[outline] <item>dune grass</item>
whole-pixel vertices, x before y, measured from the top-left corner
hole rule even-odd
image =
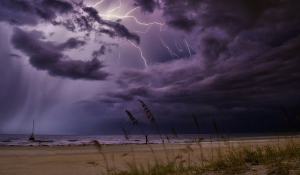
[[[259,144],[247,142],[240,143],[227,140],[221,141],[218,143],[212,143],[216,146],[209,148],[209,142],[203,142],[203,144],[207,146],[204,148],[199,146],[200,143],[181,144],[182,149],[175,151],[169,147],[170,149],[164,154],[168,154],[170,160],[166,160],[163,155],[160,160],[159,158],[154,156],[155,161],[151,161],[151,157],[145,157],[145,161],[135,161],[134,151],[125,155],[126,156],[131,156],[132,161],[124,161],[124,168],[120,169],[107,162],[108,160],[102,148],[98,146],[100,152],[105,161],[103,174],[120,175],[127,175],[131,174],[140,175],[154,175],[177,174],[244,174],[247,172],[260,174],[278,174],[282,175],[295,174],[300,174],[300,138],[288,138],[278,140],[281,143],[278,145],[276,139],[264,142]],[[253,169],[253,167],[260,167],[262,173],[261,172]],[[88,162],[96,166],[97,162]],[[155,156],[154,150],[152,148],[153,155]],[[151,148],[151,145],[149,145],[149,152]],[[172,148],[177,146],[175,143]],[[211,148],[213,152],[210,152]]]
[[[143,101],[139,100],[145,113],[147,118],[149,118],[151,123],[154,123],[162,141],[163,151],[158,154],[165,154],[165,158],[159,159],[151,145],[147,145],[153,156],[151,161],[149,157],[145,157],[145,162],[137,162],[133,147],[131,147],[131,152],[121,157],[132,156],[132,162],[124,161],[125,169],[120,169],[114,166],[110,167],[107,157],[101,145],[98,141],[94,141],[105,162],[105,172],[102,174],[121,175],[155,175],[178,174],[243,174],[247,173],[254,174],[277,174],[284,175],[295,174],[300,175],[300,140],[294,132],[282,139],[278,135],[277,139],[272,139],[258,143],[252,142],[242,142],[230,141],[227,134],[227,138],[219,134],[217,125],[214,118],[212,122],[212,126],[216,133],[217,137],[217,141],[204,142],[200,135],[200,129],[196,117],[192,114],[194,121],[199,133],[199,137],[196,142],[188,144],[177,143],[177,144],[172,143],[167,135],[166,136],[169,145],[169,149],[167,149],[155,119],[149,109]],[[138,122],[128,110],[125,111],[133,123],[133,125],[138,125],[147,139],[146,135]],[[292,128],[295,128],[283,107],[280,108],[286,120],[291,123]],[[175,129],[171,127],[173,135],[178,139]],[[95,162],[87,162],[93,166],[99,165]],[[126,140],[128,138],[125,133]],[[202,147],[205,143],[206,147]]]

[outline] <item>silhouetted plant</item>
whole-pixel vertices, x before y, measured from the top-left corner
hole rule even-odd
[[[211,159],[206,159],[201,155],[201,166],[193,157],[197,152],[190,146],[194,146],[188,144],[184,150],[188,155],[187,159],[180,155],[177,156],[170,162],[165,163],[157,160],[154,153],[154,150],[148,145],[150,147],[155,159],[155,164],[148,163],[146,167],[141,164],[138,168],[136,162],[129,164],[128,162],[129,169],[124,171],[115,172],[115,174],[137,174],[135,175],[144,174],[207,174],[211,173],[216,174],[243,174],[253,165],[261,165],[268,168],[268,174],[285,174],[294,173],[300,170],[298,164],[300,156],[300,140],[295,138],[295,140],[288,138],[279,145],[279,136],[277,144],[270,144],[272,140],[266,145],[252,145],[254,144],[245,145],[233,146],[231,151],[230,145],[229,134],[226,139],[220,132],[220,136],[223,140],[225,144],[229,146],[229,151],[220,151],[221,149],[219,135],[219,131],[214,117],[212,121],[213,128],[216,133],[218,138],[217,142],[218,146],[217,145],[218,153],[214,158],[213,153],[213,141],[211,137],[210,139]],[[142,104],[144,110],[151,123],[155,123],[157,128],[158,127],[152,114],[148,108],[143,102],[139,100]],[[132,116],[130,112],[126,110],[126,112],[132,121],[134,126],[138,124],[137,120]],[[281,107],[280,109],[283,113],[286,120],[291,122],[285,110]],[[199,124],[194,115],[192,115],[199,132]],[[124,128],[122,128],[125,138],[128,139],[128,134]],[[173,134],[178,140],[178,135],[172,127],[171,128]],[[200,143],[201,154],[202,154],[201,140],[199,139],[198,143]],[[102,147],[100,144],[96,144],[100,151]],[[167,134],[165,136],[170,144],[170,139]],[[108,175],[110,173],[107,166]],[[172,146],[173,155],[175,154]],[[205,160],[205,164],[203,164],[203,160]],[[209,158],[209,155],[205,156]],[[93,165],[95,164],[91,163],[89,164]],[[164,147],[166,152],[165,145]],[[160,135],[159,129],[158,131]]]
[[[169,163],[169,160],[165,146],[164,141],[163,139],[157,123],[153,115],[149,109],[143,101],[138,99],[139,103],[140,102],[145,113],[147,118],[150,119],[150,122],[155,124],[157,130],[159,134],[162,141],[163,145],[167,160]]]
[[[125,110],[125,111],[129,117],[132,122],[133,122],[133,126],[138,125],[144,136],[146,140],[146,144],[148,141],[148,140],[147,136],[143,130],[139,123],[131,113],[127,110]]]
[[[283,107],[281,106],[280,105],[280,110],[281,110],[284,116],[285,120],[288,120],[286,121],[290,122],[290,118],[289,118],[287,113]]]
[[[285,119],[285,120],[289,122],[291,126],[292,132],[293,133],[296,135],[295,130],[294,124],[293,123],[290,119],[285,109],[281,106],[280,105],[280,110],[281,110]]]
[[[171,127],[172,132],[176,139],[177,138],[178,140],[178,136],[174,129]]]
[[[200,129],[199,124],[194,114],[192,114],[193,119],[196,126],[198,130],[199,137],[197,141],[198,145],[200,149],[200,155],[201,163],[201,167],[205,166],[204,165],[203,162],[204,164],[204,160],[202,146],[202,142],[201,144],[202,139],[200,133]]]
[[[108,162],[106,155],[103,151],[102,146],[98,140],[93,140],[92,143],[94,143],[96,146],[98,150],[102,156],[104,160],[106,168],[107,174],[110,174],[111,169],[110,171],[109,167]]]
[[[194,120],[194,122],[198,130],[199,137],[198,140],[201,138],[200,135],[200,128],[197,120],[194,114],[192,114],[192,116]]]
[[[127,131],[123,128],[121,128],[125,137],[126,140],[129,140],[129,135]]]
[[[138,99],[138,100],[142,105],[142,107],[145,113],[147,118],[150,119],[150,122],[155,124],[156,127],[162,141],[163,142],[164,142],[160,132],[159,128],[155,119],[153,115],[149,109],[143,101]]]

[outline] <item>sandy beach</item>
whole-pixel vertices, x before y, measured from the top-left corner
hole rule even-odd
[[[121,170],[126,168],[126,163],[131,163],[135,161],[138,164],[147,164],[155,161],[155,158],[160,161],[166,161],[167,158],[162,144],[151,144],[147,145],[143,144],[128,144],[124,145],[103,145],[100,153],[98,148],[94,145],[84,146],[8,146],[0,146],[0,175],[30,175],[34,174],[45,175],[63,175],[67,174],[80,175],[84,174],[88,175],[105,174],[105,169],[106,165],[103,157],[103,153],[107,159],[110,169],[114,169]],[[196,143],[178,143],[174,144],[165,144],[166,149],[167,151],[168,159],[172,159],[176,155],[180,153],[185,156],[193,155],[194,158],[199,158],[199,145]],[[213,142],[212,144],[209,142],[203,142],[202,145],[204,156],[211,156],[211,148],[221,147],[222,149],[226,149],[227,145],[223,142]],[[273,140],[230,141],[231,146],[235,147],[242,144],[263,145],[271,142],[275,142],[279,141],[275,139]]]

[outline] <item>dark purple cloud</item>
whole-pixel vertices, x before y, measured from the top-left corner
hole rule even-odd
[[[139,7],[141,7],[141,11],[143,12],[152,13],[154,12],[155,8],[159,7],[159,2],[158,2],[155,0],[135,0],[134,6]]]
[[[47,22],[54,20],[56,17],[56,15],[68,13],[72,11],[73,7],[71,3],[63,1],[56,0],[50,1],[51,0],[34,1],[12,0],[4,0],[0,2],[0,21],[3,21],[8,22],[15,25],[35,25],[42,21],[43,20]]]
[[[145,116],[137,99],[142,99],[147,105],[155,117],[163,132],[169,132],[163,129],[172,127],[180,133],[196,133],[198,129],[192,128],[193,124],[192,112],[197,118],[202,132],[214,132],[212,126],[212,117],[217,121],[220,132],[271,132],[278,128],[285,132],[288,127],[278,107],[283,106],[293,120],[296,112],[299,108],[300,85],[299,81],[300,77],[299,69],[300,61],[300,20],[299,2],[290,0],[261,1],[255,0],[236,1],[232,0],[217,1],[205,0],[165,0],[160,3],[152,0],[146,1],[137,0],[129,2],[145,13],[153,13],[147,22],[157,21],[151,17],[157,15],[155,9],[162,10],[163,17],[168,28],[158,34],[173,51],[175,39],[180,44],[179,38],[186,39],[188,44],[192,43],[193,49],[191,56],[187,57],[187,48],[183,49],[178,58],[171,59],[169,54],[160,42],[154,42],[156,38],[155,27],[151,27],[147,33],[140,35],[146,39],[142,41],[141,49],[146,56],[148,67],[143,69],[134,68],[132,57],[121,53],[121,65],[111,65],[106,71],[114,72],[110,79],[116,84],[108,81],[97,87],[96,82],[86,82],[87,86],[96,88],[85,91],[84,95],[72,99],[76,106],[70,107],[69,118],[74,128],[81,127],[80,132],[84,132],[83,121],[88,120],[86,126],[86,133],[93,133],[89,129],[92,124],[94,132],[101,130],[95,128],[105,125],[109,129],[122,127],[127,124],[128,117],[124,111],[129,110],[140,122],[145,130],[150,131],[151,126]],[[109,21],[101,18],[95,8],[85,6],[81,3],[76,4],[63,1],[37,1],[36,5],[30,1],[0,1],[0,20],[19,28],[14,29],[11,41],[14,47],[29,57],[31,65],[38,69],[47,71],[51,75],[75,79],[106,80],[110,72],[104,72],[103,63],[98,60],[102,55],[110,52],[109,44],[102,40],[101,36],[106,35],[112,38],[120,38],[140,43],[140,38],[135,34],[130,32],[122,23],[132,25],[131,21]],[[9,86],[1,87],[0,94],[3,100],[0,104],[4,110],[1,114],[10,116],[14,114],[13,109],[21,108],[28,97],[22,95],[27,84],[20,88],[20,82],[12,81]],[[33,31],[22,27],[27,25],[34,26],[40,23],[63,26],[73,35],[81,34],[86,36],[68,38],[64,42],[56,43],[48,41],[43,32]],[[84,61],[74,60],[64,54],[75,49],[82,49],[90,44],[94,32],[96,36],[93,40],[101,44],[85,55],[91,57],[90,61]],[[21,80],[20,75],[9,76],[9,63],[20,60],[14,55],[8,56],[5,64],[0,65],[2,72],[0,82],[9,82],[9,78]],[[72,84],[80,81],[66,81],[66,89],[73,90]],[[108,5],[104,1],[97,9]],[[19,52],[13,50],[11,54],[15,53],[23,57]],[[59,112],[60,117],[65,119],[65,115]],[[140,22],[147,18],[141,15]],[[60,32],[55,32],[52,39]],[[35,114],[33,110],[27,114]],[[126,63],[130,68],[123,67]],[[72,122],[75,117],[78,122]]]
[[[125,101],[130,101],[134,100],[134,97],[153,97],[153,93],[151,88],[143,86],[139,86],[141,87],[134,87],[127,90],[118,92],[110,93],[109,96],[115,98],[119,98]]]
[[[71,11],[72,9],[73,11],[73,6],[69,2],[57,0],[43,0],[41,4],[45,9],[51,9],[51,10],[59,12],[61,14],[67,13]]]
[[[93,52],[92,55],[95,59],[96,58],[100,56],[105,54],[106,48],[106,47],[102,45],[99,49],[99,50]]]
[[[177,98],[181,96],[189,98],[200,98],[207,102],[216,103],[223,103],[223,99],[231,99],[232,101],[245,100],[269,100],[269,101],[287,98],[293,98],[294,95],[299,95],[298,89],[300,85],[298,80],[299,76],[298,66],[300,62],[299,42],[300,38],[297,37],[284,44],[283,46],[270,50],[266,53],[258,55],[247,55],[250,53],[244,53],[237,57],[231,57],[221,64],[216,64],[209,69],[204,67],[203,60],[197,60],[200,58],[194,58],[191,60],[180,60],[151,67],[147,71],[135,69],[128,69],[121,74],[117,82],[120,86],[129,90],[121,92],[134,95],[130,92],[138,86],[144,86],[148,87],[144,94],[154,94],[146,92],[156,92],[159,94],[151,96],[155,98],[159,96],[163,99],[172,97]],[[248,45],[249,50],[257,49],[256,45]],[[289,89],[289,93],[284,93],[284,89]],[[223,69],[219,68],[223,65]],[[242,43],[235,43],[239,45]],[[144,95],[139,96],[148,97]]]
[[[181,29],[191,29],[191,27],[199,27],[203,29],[214,27],[220,27],[224,30],[231,34],[236,34],[243,30],[248,29],[257,25],[265,14],[270,10],[275,8],[280,9],[288,4],[288,6],[292,5],[293,1],[278,1],[280,0],[272,1],[270,0],[261,2],[263,1],[256,0],[252,1],[248,0],[242,1],[226,0],[221,2],[215,1],[209,1],[203,0],[195,1],[165,0],[163,10],[169,24],[173,24],[173,28],[174,27]],[[185,18],[190,24],[194,24],[196,23],[201,25],[188,25],[185,27],[185,23],[179,21],[184,21]]]
[[[51,42],[42,41],[43,33],[36,31],[26,32],[18,28],[15,28],[11,41],[14,47],[24,53],[30,57],[29,62],[36,68],[40,70],[47,70],[50,75],[57,76],[65,77],[73,79],[105,80],[108,74],[100,69],[104,67],[103,63],[96,58],[94,58],[90,61],[72,60],[61,52],[65,49],[74,49],[84,45],[86,43],[75,38],[71,38],[65,42],[57,45]]]
[[[110,21],[106,20],[104,20],[98,15],[98,11],[95,9],[91,7],[83,7],[83,11],[87,13],[91,19],[95,21],[101,25],[103,25],[111,28],[112,30],[105,29],[101,28],[102,29],[98,30],[100,33],[104,33],[109,34],[110,37],[115,37],[115,36],[128,39],[128,40],[132,40],[139,44],[140,43],[140,39],[139,36],[133,33],[129,32],[129,30],[123,25],[117,22]]]
[[[10,53],[12,54],[9,54],[10,57],[19,58],[21,58],[21,56],[16,54]]]
[[[281,103],[291,110],[298,110],[300,101],[295,97],[300,96],[300,75],[299,71],[300,59],[300,22],[299,18],[300,13],[297,9],[300,4],[294,1],[221,1],[171,1],[166,0],[162,8],[169,27],[188,32],[195,38],[197,53],[193,58],[177,60],[153,65],[144,70],[136,69],[124,69],[116,81],[121,90],[108,93],[104,101],[127,102],[142,98],[148,102],[156,105],[156,114],[169,121],[174,118],[178,119],[187,118],[189,113],[194,113],[206,122],[213,117],[222,122],[228,131],[256,131],[249,125],[257,125],[259,131],[270,131],[282,122],[278,107]],[[275,121],[267,127],[269,120]],[[241,126],[236,128],[232,121]]]
[[[27,25],[34,26],[40,23],[47,23],[55,26],[59,25],[63,26],[68,30],[72,32],[82,31],[86,31],[88,36],[91,31],[108,34],[112,38],[118,37],[134,41],[137,43],[141,42],[139,36],[130,32],[125,26],[117,22],[114,22],[101,19],[96,9],[84,6],[82,3],[77,4],[75,3],[59,0],[22,1],[18,0],[5,0],[0,2],[0,21],[8,22],[13,25]],[[41,40],[46,38],[41,32],[35,31],[28,33],[20,29],[15,29],[12,39],[11,39],[13,46],[23,52],[30,57],[30,62],[35,68],[48,71],[50,75],[68,77],[75,79],[83,79],[104,80],[108,75],[108,73],[102,71],[103,63],[98,60],[97,57],[104,53],[105,47],[103,46],[101,50],[92,53],[93,59],[87,62],[72,60],[61,52],[67,49],[69,50],[76,49],[85,45],[87,41],[79,40],[76,38],[69,38],[66,42],[59,44],[55,44],[50,42],[46,42]]]
[[[89,23],[86,17],[82,16],[80,17],[75,18],[75,22],[79,27],[81,30],[82,31],[90,31],[92,28],[91,24]]]
[[[196,21],[189,19],[183,16],[184,17],[180,17],[174,20],[169,21],[167,24],[170,26],[177,28],[181,30],[190,31],[196,26]]]
[[[141,42],[139,36],[135,34],[130,32],[126,27],[118,22],[104,20],[98,15],[98,11],[92,7],[87,7],[80,3],[78,4],[65,1],[55,0],[26,1],[18,0],[4,0],[0,2],[0,21],[4,21],[16,25],[36,25],[42,22],[50,23],[55,26],[60,24],[70,31],[74,32],[77,31],[86,31],[88,32],[92,30],[103,33],[109,33],[109,36],[114,37],[119,37],[134,41],[137,43]],[[103,29],[104,26],[110,29]],[[56,19],[58,16],[63,18]]]
[[[76,39],[77,38],[69,38],[66,42],[58,45],[57,48],[61,50],[70,49],[75,49],[85,45],[86,43],[85,41]]]

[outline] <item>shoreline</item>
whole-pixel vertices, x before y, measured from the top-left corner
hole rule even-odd
[[[87,136],[75,135],[71,136],[61,135],[62,136],[56,135],[37,135],[35,141],[29,141],[27,135],[20,135],[0,135],[0,146],[7,145],[28,145],[26,146],[35,145],[71,145],[69,146],[76,145],[89,145],[92,140],[96,140],[103,144],[113,144],[111,145],[120,144],[128,144],[128,142],[138,144],[145,144],[145,139],[143,135],[131,135],[130,141],[126,140],[123,135],[93,135]],[[298,133],[295,135],[279,133],[276,135],[269,133],[265,133],[257,134],[259,133],[248,134],[243,133],[237,134],[219,134],[219,139],[216,134],[205,134],[199,135],[203,142],[207,142],[228,139],[228,137],[230,141],[257,140],[278,138],[298,137],[300,134]],[[198,134],[179,134],[177,140],[173,135],[169,134],[169,136],[171,143],[189,143],[196,142],[199,138]],[[149,143],[153,144],[158,143],[162,143],[161,139],[160,139],[159,135],[148,135]],[[163,142],[167,143],[168,141],[165,137]]]
[[[70,141],[66,143],[61,144],[61,143],[50,140],[43,140],[27,141],[21,142],[24,144],[10,144],[14,142],[7,140],[0,140],[0,147],[7,146],[16,146],[14,147],[23,146],[34,146],[32,147],[39,146],[51,147],[60,146],[89,146],[93,145],[93,140],[87,141],[88,140],[82,141]],[[259,140],[273,140],[295,138],[300,138],[300,135],[290,135],[266,136],[262,135],[264,136],[248,137],[223,137],[215,138],[211,140],[207,139],[201,140],[201,143],[220,142],[226,141],[229,139],[230,142],[243,142]],[[102,145],[108,146],[119,145],[146,145],[146,143],[140,142],[134,142],[137,140],[118,143],[107,143],[107,141],[96,140]],[[189,140],[179,141],[175,139],[169,139],[172,141],[170,142],[165,139],[165,144],[189,144],[198,143],[197,138]],[[151,145],[154,144],[162,144],[161,139],[160,142],[149,142],[147,143]]]

